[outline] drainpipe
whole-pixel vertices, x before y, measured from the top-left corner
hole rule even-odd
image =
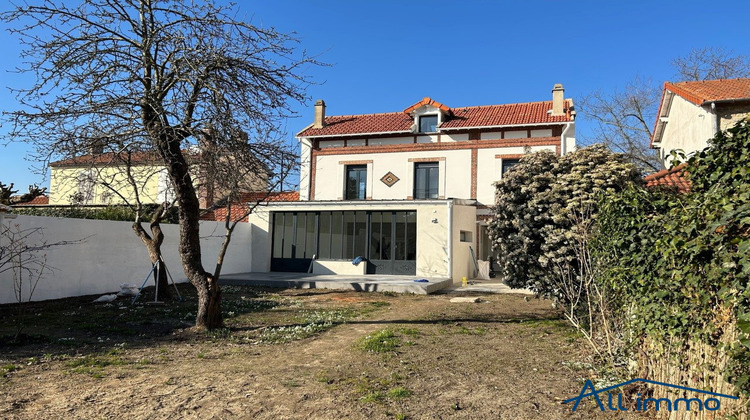
[[[717,111],[716,110],[716,102],[711,102],[711,111],[714,115],[713,128],[713,133],[716,134],[720,131],[720,116],[719,116]]]
[[[561,135],[561,156],[565,155],[567,151],[566,148],[566,136],[568,132],[572,125],[570,122],[566,124],[564,129]]]
[[[448,216],[448,241],[447,246],[448,250],[447,254],[448,260],[448,270],[449,276],[453,281],[453,264],[452,255],[454,251],[453,248],[453,212],[452,212],[454,204],[452,198],[447,202]]]

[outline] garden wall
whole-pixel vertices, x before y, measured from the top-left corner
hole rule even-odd
[[[20,215],[10,221],[6,219],[4,223],[18,225],[20,229],[41,228],[41,232],[36,238],[36,242],[54,243],[64,241],[74,242],[44,250],[47,264],[50,268],[39,282],[32,296],[34,301],[85,295],[118,292],[122,283],[141,285],[152,266],[145,247],[134,233],[129,222],[58,218]],[[222,269],[222,273],[250,272],[251,260],[250,224],[240,223],[235,230]],[[202,221],[201,226],[201,246],[204,266],[209,271],[213,271],[219,249],[223,240],[224,228],[221,222]],[[164,260],[176,282],[186,282],[178,252],[179,233],[178,225],[162,224],[165,238],[162,248]],[[15,302],[12,271],[0,272],[0,304]],[[25,286],[24,300],[28,299],[28,290]]]

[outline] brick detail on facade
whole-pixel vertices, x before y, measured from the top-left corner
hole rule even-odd
[[[361,165],[372,164],[374,160],[355,160],[351,161],[338,161],[339,165]]]
[[[495,157],[495,159],[519,159],[523,157],[525,155],[523,154],[496,154]]]
[[[471,151],[471,184],[470,193],[471,199],[476,199],[477,195],[477,164],[478,150],[474,147]]]
[[[340,147],[332,147],[318,150],[313,154],[318,156],[331,155],[354,154],[366,154],[419,151],[463,150],[492,148],[513,147],[538,146],[556,146],[559,155],[560,137],[546,137],[542,138],[504,139],[442,143],[431,143],[401,144],[374,146]]]
[[[428,157],[426,158],[410,158],[409,157],[408,162],[431,162],[440,161],[444,161],[447,159],[444,157]]]

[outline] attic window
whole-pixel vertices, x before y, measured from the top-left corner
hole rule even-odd
[[[424,115],[419,117],[419,132],[426,133],[435,132],[437,131],[438,117],[437,115]]]

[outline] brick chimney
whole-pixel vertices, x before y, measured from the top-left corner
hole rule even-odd
[[[551,116],[560,116],[565,115],[564,104],[564,90],[563,85],[558,83],[554,85],[552,92],[552,107]]]
[[[322,100],[317,100],[315,104],[315,112],[313,128],[323,128],[325,125],[325,102]]]

